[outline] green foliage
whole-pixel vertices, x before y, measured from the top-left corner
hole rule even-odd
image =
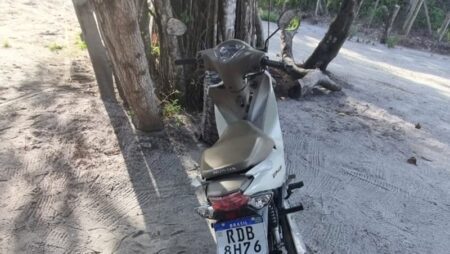
[[[159,45],[154,45],[156,46],[151,46],[151,55],[155,57],[159,57],[160,55],[160,49]]]
[[[444,0],[427,0],[427,3],[432,30],[436,31],[441,25],[445,18],[446,12],[450,10],[450,4],[449,6],[450,0],[446,5]],[[426,17],[424,10],[424,6],[422,6],[420,11],[415,22],[414,27],[423,29],[427,28],[427,24]]]
[[[3,42],[2,47],[5,48],[10,48],[11,46],[8,41],[8,40],[5,39]]]
[[[87,45],[85,41],[84,42],[82,33],[79,33],[77,37],[76,36],[75,44],[79,49],[83,50],[87,49]]]
[[[387,38],[386,43],[388,47],[389,48],[393,48],[397,45],[399,41],[399,37],[395,36],[391,36]]]
[[[269,15],[269,12],[266,10],[262,10],[261,8],[260,13],[261,19],[265,21],[275,22],[279,21],[278,20],[279,15],[273,11],[272,10]]]
[[[56,52],[63,49],[64,47],[61,45],[55,42],[54,42],[50,44],[46,47],[49,48],[50,51],[55,52]]]
[[[175,116],[181,113],[182,109],[181,105],[179,103],[178,99],[173,99],[175,100],[168,101],[168,102],[164,104],[163,111],[163,116],[167,118],[170,118]]]

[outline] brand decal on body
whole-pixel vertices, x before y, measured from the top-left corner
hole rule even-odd
[[[282,167],[281,165],[273,174],[273,178],[275,178],[277,174],[281,171]]]

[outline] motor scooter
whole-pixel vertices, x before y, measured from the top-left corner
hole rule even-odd
[[[214,48],[200,51],[195,59],[178,59],[175,64],[197,64],[206,70],[216,82],[208,87],[208,94],[214,103],[215,117],[219,138],[215,144],[203,152],[200,164],[200,187],[207,201],[195,209],[199,215],[212,221],[218,254],[245,254],[306,253],[305,248],[298,235],[292,235],[291,214],[303,209],[301,204],[287,208],[287,200],[294,190],[303,186],[303,182],[293,182],[295,176],[286,173],[283,139],[279,119],[276,99],[272,84],[272,77],[266,68],[270,67],[285,70],[289,67],[282,62],[270,60],[264,50],[256,49],[243,41],[232,39],[219,44]],[[300,24],[299,17],[288,11],[282,14],[278,22],[278,29],[295,31]]]

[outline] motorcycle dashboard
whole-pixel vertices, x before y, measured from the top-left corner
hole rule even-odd
[[[217,46],[216,50],[215,51],[215,55],[222,61],[227,61],[231,59],[237,55],[239,51],[240,51],[246,47],[246,45],[242,42],[238,40],[230,40],[224,42]]]

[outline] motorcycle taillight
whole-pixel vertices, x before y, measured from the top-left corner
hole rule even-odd
[[[235,211],[240,209],[248,204],[249,198],[250,197],[246,196],[239,192],[237,192],[221,197],[210,197],[209,199],[215,212],[226,212]]]

